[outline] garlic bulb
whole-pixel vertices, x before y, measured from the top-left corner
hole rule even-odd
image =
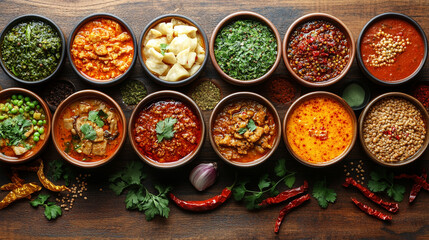
[[[198,165],[192,170],[190,174],[189,179],[192,184],[198,191],[202,191],[213,185],[216,180],[217,174],[217,165],[214,161],[214,163],[202,163]]]

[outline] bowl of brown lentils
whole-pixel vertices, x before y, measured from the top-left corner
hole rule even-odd
[[[381,95],[372,100],[362,112],[359,118],[359,133],[361,143],[365,151],[370,158],[381,165],[390,166],[402,166],[411,163],[420,157],[427,147],[429,142],[429,116],[423,105],[412,96],[398,92],[389,92]]]

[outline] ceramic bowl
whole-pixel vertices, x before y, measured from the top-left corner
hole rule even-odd
[[[427,147],[429,142],[429,116],[423,105],[419,101],[413,97],[407,94],[399,92],[390,92],[381,95],[373,99],[365,108],[360,115],[359,120],[359,131],[360,141],[363,148],[365,152],[372,160],[381,165],[385,166],[394,167],[403,166],[412,162],[419,158],[423,154]],[[369,150],[366,143],[363,135],[364,125],[364,121],[366,117],[369,113],[372,106],[374,106],[377,102],[381,100],[390,97],[399,97],[409,101],[410,102],[419,109],[421,113],[426,126],[425,125],[426,132],[425,139],[420,149],[413,155],[407,159],[403,161],[393,162],[386,162],[381,160],[374,154]]]
[[[279,33],[277,29],[273,23],[265,17],[259,14],[254,12],[245,11],[241,11],[229,15],[219,22],[212,34],[210,42],[210,57],[214,67],[218,73],[223,79],[232,84],[242,86],[246,86],[259,84],[263,82],[269,78],[274,72],[277,68],[281,59],[281,38]],[[234,22],[238,20],[249,20],[247,19],[259,21],[264,24],[270,28],[274,34],[276,39],[277,45],[277,54],[276,59],[274,63],[270,69],[262,76],[256,79],[248,80],[242,80],[234,78],[225,73],[220,67],[215,56],[214,50],[216,37],[221,30],[230,23]]]
[[[196,79],[200,75],[207,63],[208,59],[208,49],[209,49],[207,36],[202,27],[196,22],[192,19],[188,17],[182,15],[176,14],[167,14],[158,17],[152,20],[144,29],[140,37],[139,46],[139,51],[138,51],[140,63],[141,63],[146,74],[154,81],[159,84],[169,87],[178,87],[186,85],[190,83]],[[162,79],[151,71],[149,69],[146,64],[146,59],[143,54],[144,42],[150,30],[160,23],[165,22],[170,22],[173,18],[181,21],[189,25],[197,28],[197,34],[200,33],[203,41],[205,52],[205,56],[203,61],[199,69],[192,75],[184,79],[177,81],[169,81]]]
[[[274,153],[278,146],[281,139],[281,122],[279,117],[277,111],[270,101],[258,94],[251,92],[238,92],[229,95],[221,100],[216,106],[212,112],[210,117],[209,124],[209,138],[212,146],[218,156],[223,160],[229,164],[235,166],[244,168],[257,166],[265,161]],[[221,153],[218,146],[215,141],[213,131],[215,124],[216,119],[226,106],[234,102],[240,101],[241,100],[251,100],[263,105],[273,116],[273,119],[277,129],[275,131],[276,135],[271,149],[267,151],[264,155],[252,161],[248,162],[231,161]]]
[[[83,90],[75,93],[66,98],[58,107],[53,117],[52,132],[54,145],[60,155],[67,161],[76,166],[84,168],[93,168],[98,167],[107,163],[113,159],[117,154],[120,150],[124,143],[126,138],[126,119],[124,114],[122,110],[116,101],[106,94],[99,91],[93,90]],[[62,117],[63,112],[72,104],[86,99],[95,99],[100,100],[109,105],[113,108],[119,116],[121,123],[122,124],[118,124],[119,136],[116,136],[121,139],[118,142],[118,146],[107,156],[97,161],[84,161],[78,160],[74,158],[67,153],[65,151],[66,146],[63,146],[60,141],[59,124],[61,124],[63,120]]]
[[[26,162],[35,159],[44,149],[47,146],[51,132],[51,114],[48,106],[43,99],[34,93],[26,89],[20,88],[8,88],[0,91],[0,98],[2,101],[12,96],[12,95],[16,95],[20,94],[25,97],[27,96],[34,100],[36,100],[39,102],[45,113],[45,119],[47,122],[47,127],[44,132],[45,136],[42,144],[39,148],[34,151],[33,150],[28,154],[24,154],[24,156],[19,158],[13,157],[9,157],[4,154],[0,154],[0,162],[15,164],[25,163]]]
[[[312,13],[303,16],[294,21],[287,31],[284,38],[282,52],[283,50],[283,59],[287,69],[290,74],[301,84],[308,87],[326,87],[335,83],[341,80],[347,73],[352,65],[355,54],[355,43],[351,32],[347,26],[343,22],[337,18],[331,15],[324,13]],[[329,22],[333,24],[340,29],[345,36],[349,44],[350,53],[348,62],[344,68],[341,73],[336,76],[325,81],[315,82],[305,80],[301,77],[295,72],[290,64],[290,60],[287,53],[290,40],[291,36],[297,27],[308,22],[316,20],[321,20]]]
[[[57,24],[56,24],[50,19],[40,15],[30,14],[28,15],[24,15],[16,18],[11,21],[7,25],[3,30],[0,35],[0,43],[2,43],[6,34],[14,27],[19,24],[24,22],[33,21],[40,21],[45,23],[52,27],[58,34],[61,39],[61,55],[57,66],[55,70],[48,76],[42,79],[35,81],[29,81],[21,79],[17,77],[8,69],[3,61],[3,57],[1,55],[1,48],[0,51],[0,64],[5,73],[11,78],[16,81],[27,85],[31,85],[40,84],[46,82],[51,79],[55,77],[62,67],[65,58],[66,52],[65,53],[66,45],[66,40],[62,31]]]
[[[125,21],[118,17],[114,15],[107,13],[96,13],[88,16],[81,20],[74,28],[68,39],[68,44],[67,48],[68,58],[74,71],[81,79],[90,84],[101,87],[105,87],[114,85],[119,83],[128,77],[132,69],[135,64],[137,57],[137,41],[132,29]],[[99,18],[108,19],[119,23],[123,30],[125,30],[128,32],[132,39],[134,47],[133,52],[134,50],[132,61],[130,65],[126,71],[122,74],[114,78],[109,79],[105,80],[101,80],[90,77],[79,70],[74,63],[71,51],[76,34],[79,32],[80,28],[89,22]]]
[[[142,100],[138,104],[133,111],[130,118],[128,129],[128,135],[130,139],[131,144],[133,148],[141,160],[154,167],[162,169],[169,169],[178,167],[186,164],[192,161],[197,156],[201,149],[203,145],[205,133],[205,128],[204,121],[202,113],[200,109],[194,101],[189,97],[179,92],[175,91],[167,90],[163,90],[151,94],[147,96]],[[185,104],[189,108],[190,108],[197,118],[199,122],[201,127],[200,136],[200,140],[197,145],[195,149],[185,156],[180,159],[176,161],[170,162],[160,162],[155,160],[151,158],[146,154],[139,150],[138,144],[135,139],[135,132],[137,119],[139,118],[140,113],[151,105],[158,102],[166,100],[173,100],[181,102]]]

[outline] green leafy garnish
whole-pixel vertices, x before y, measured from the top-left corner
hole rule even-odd
[[[371,179],[368,183],[368,188],[373,192],[381,192],[386,191],[387,195],[392,198],[394,199],[394,201],[400,202],[403,200],[405,191],[405,187],[404,186],[399,184],[395,184],[394,177],[394,173],[392,172],[388,173],[385,169],[380,170],[382,171],[376,172],[371,172],[370,177],[371,175]]]
[[[160,46],[161,53],[164,57],[166,51],[168,50],[169,45],[164,43],[161,43]]]
[[[127,165],[125,169],[113,175],[109,179],[110,184],[109,188],[113,190],[116,195],[120,195],[126,190],[128,190],[125,201],[127,209],[132,210],[145,211],[146,220],[150,221],[157,215],[168,218],[170,210],[168,206],[169,202],[167,194],[172,188],[159,185],[154,186],[158,193],[157,195],[150,193],[142,183],[142,181],[148,176],[143,171],[143,163],[134,161]]]
[[[32,124],[30,120],[25,119],[22,114],[20,114],[12,118],[8,118],[1,122],[0,125],[0,138],[5,140],[7,139],[9,140],[7,144],[9,146],[16,146],[20,144],[25,138],[25,134],[30,128]]]
[[[240,135],[243,134],[249,130],[250,132],[254,132],[252,131],[256,130],[257,126],[256,126],[254,121],[251,118],[245,128],[240,128],[238,131],[238,132]]]
[[[30,41],[31,39],[31,29],[30,25],[27,25],[26,30],[26,35],[27,41]]]
[[[158,122],[156,126],[157,139],[159,143],[160,142],[164,139],[170,139],[174,137],[175,130],[172,129],[174,129],[174,125],[177,121],[177,119],[173,118],[170,117]]]
[[[107,114],[103,112],[105,111],[100,110],[98,111],[90,111],[88,115],[88,120],[89,120],[97,124],[98,127],[103,127],[104,125],[103,117],[104,118],[108,117],[107,116]]]
[[[312,196],[316,198],[318,202],[320,207],[324,208],[328,208],[328,203],[334,203],[336,200],[337,195],[334,191],[333,189],[327,188],[326,177],[324,180],[318,181],[314,184]]]
[[[84,134],[84,138],[93,141],[96,139],[96,132],[92,126],[88,124],[83,124],[80,129],[83,134]]]
[[[65,180],[65,185],[68,186],[70,185],[72,179],[75,179],[76,175],[72,168],[68,165],[64,164],[64,162],[65,161],[56,159],[57,160],[50,161],[48,164],[48,170],[47,175],[50,177],[48,178],[54,180],[52,181],[57,181],[61,179]]]
[[[45,210],[44,213],[45,217],[49,220],[56,219],[57,217],[62,215],[61,207],[56,205],[54,202],[47,202],[48,198],[49,200],[50,195],[44,194],[39,194],[37,198],[36,198],[32,201],[30,201],[30,205],[34,207],[43,206],[44,206]]]

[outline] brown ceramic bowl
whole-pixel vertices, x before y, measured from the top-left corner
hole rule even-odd
[[[411,163],[417,159],[423,154],[427,147],[429,142],[429,116],[423,105],[419,101],[413,97],[407,94],[399,92],[389,92],[391,93],[386,93],[379,96],[372,100],[361,113],[359,119],[359,129],[360,141],[363,148],[366,153],[372,160],[381,165],[386,166],[393,167],[402,166]],[[372,106],[377,102],[382,99],[388,98],[389,97],[400,97],[411,102],[415,106],[419,109],[422,115],[423,119],[425,123],[426,132],[425,139],[422,146],[414,155],[403,161],[395,162],[386,162],[379,159],[368,149],[365,143],[363,136],[363,125],[364,120]]]
[[[281,59],[281,38],[279,33],[274,24],[269,20],[265,17],[261,15],[254,12],[245,11],[241,11],[229,15],[219,22],[212,34],[210,41],[210,57],[213,64],[216,70],[220,75],[223,79],[230,83],[235,85],[244,86],[253,85],[261,83],[267,79],[275,71],[278,66]],[[277,44],[277,56],[275,61],[273,65],[267,73],[260,77],[256,79],[250,80],[240,80],[229,76],[222,70],[217,62],[214,51],[215,41],[218,34],[222,29],[224,27],[230,23],[239,20],[245,20],[247,19],[255,20],[267,25],[271,29],[274,34],[276,38]]]
[[[126,119],[124,114],[122,110],[115,100],[114,100],[106,94],[95,90],[83,90],[75,93],[66,98],[63,102],[60,103],[53,117],[52,131],[53,139],[54,144],[59,154],[66,160],[72,164],[80,167],[87,168],[91,168],[98,167],[112,160],[116,155],[124,144],[126,137]],[[116,110],[116,112],[119,116],[120,121],[122,122],[122,127],[118,130],[123,133],[118,136],[120,139],[118,145],[114,151],[108,156],[104,158],[97,161],[91,162],[87,162],[78,160],[72,157],[64,151],[64,147],[60,144],[59,139],[58,126],[62,120],[60,117],[67,107],[76,102],[84,99],[97,99],[102,101],[106,103]]]
[[[45,130],[45,139],[39,149],[37,149],[29,154],[21,158],[9,157],[3,154],[0,154],[0,162],[8,163],[13,164],[18,164],[26,162],[35,158],[41,153],[46,146],[49,141],[49,139],[51,132],[51,113],[48,106],[43,99],[34,93],[26,89],[20,88],[8,88],[0,91],[0,101],[8,98],[15,94],[22,94],[24,97],[27,96],[34,100],[36,100],[39,102],[45,113],[47,123],[47,127]]]
[[[279,117],[277,111],[270,101],[258,94],[251,92],[238,92],[229,95],[221,100],[216,106],[213,110],[209,120],[209,137],[211,144],[217,155],[221,158],[226,162],[232,165],[239,167],[252,167],[258,165],[262,163],[266,160],[274,153],[278,146],[281,139],[281,122]],[[212,131],[217,117],[223,110],[228,104],[235,102],[241,100],[252,100],[264,105],[273,116],[275,124],[277,127],[277,133],[273,144],[272,149],[259,158],[249,162],[241,162],[228,160],[219,150],[214,138]]]
[[[205,128],[204,121],[202,113],[200,109],[194,101],[189,97],[179,92],[170,90],[163,90],[151,94],[147,96],[142,100],[138,104],[133,111],[130,118],[128,129],[128,135],[130,139],[131,144],[133,148],[137,154],[143,161],[152,166],[157,168],[168,169],[175,168],[181,166],[190,162],[195,158],[201,149],[203,145],[205,133]],[[135,136],[134,132],[136,121],[140,114],[140,112],[147,108],[152,104],[160,101],[164,101],[166,100],[174,100],[179,101],[183,103],[190,108],[199,120],[201,127],[201,131],[200,140],[197,146],[194,150],[184,157],[176,161],[172,162],[168,162],[162,163],[155,160],[149,157],[138,149],[138,147],[134,137]]]
[[[303,16],[294,21],[287,31],[284,38],[283,43],[282,52],[283,50],[283,59],[286,66],[290,74],[301,84],[308,87],[325,87],[333,84],[339,81],[346,75],[350,68],[353,62],[355,55],[355,43],[351,32],[343,22],[337,18],[331,15],[324,13],[311,13]],[[340,74],[333,78],[329,79],[325,81],[317,82],[311,82],[303,79],[299,76],[295,72],[290,65],[289,60],[287,53],[288,45],[292,34],[295,29],[300,25],[315,20],[323,20],[332,23],[342,31],[345,35],[347,39],[350,44],[350,54],[349,60],[345,67]]]
[[[336,163],[344,159],[354,146],[357,136],[357,121],[354,112],[348,104],[340,97],[335,94],[329,92],[321,91],[315,91],[317,92],[312,92],[304,95],[294,102],[288,110],[285,116],[283,123],[283,138],[287,148],[293,157],[301,163],[307,166],[318,168],[325,167]],[[330,98],[338,102],[350,115],[352,119],[353,134],[351,142],[347,148],[338,156],[334,158],[329,161],[321,163],[315,163],[309,162],[304,159],[294,152],[288,140],[286,132],[287,127],[287,123],[290,118],[292,114],[302,103],[306,101],[318,97],[325,97]]]
[[[144,29],[140,37],[138,54],[140,62],[145,72],[151,79],[160,84],[169,87],[178,87],[186,85],[190,83],[196,79],[202,72],[206,65],[208,61],[208,41],[207,36],[202,27],[196,22],[190,18],[182,15],[176,14],[167,14],[158,17],[152,20]],[[199,30],[196,32],[200,33],[203,41],[205,52],[205,57],[199,69],[192,75],[184,79],[177,81],[167,81],[162,79],[158,76],[151,72],[146,65],[146,60],[143,55],[143,49],[144,45],[143,42],[150,30],[160,23],[169,21],[173,18],[177,19],[189,25],[197,28]]]

